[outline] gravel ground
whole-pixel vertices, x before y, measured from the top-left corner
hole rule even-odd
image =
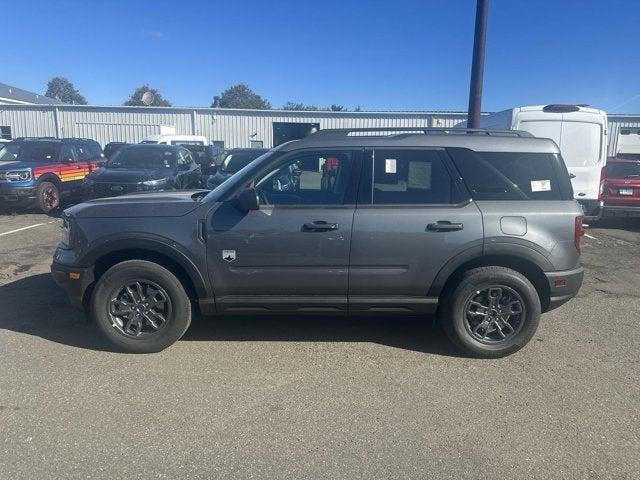
[[[423,319],[229,318],[196,321],[183,340],[160,354],[132,356],[110,352],[80,312],[71,309],[47,272],[59,236],[57,220],[39,214],[0,215],[0,478],[331,478],[465,478],[636,479],[640,470],[640,328],[640,221],[607,222],[590,229],[584,243],[585,284],[577,299],[544,316],[537,334],[523,351],[502,360],[477,360],[459,357],[439,329]],[[5,233],[36,224],[42,225],[12,233]]]

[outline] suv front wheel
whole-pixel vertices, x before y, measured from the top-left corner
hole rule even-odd
[[[496,358],[508,355],[518,350],[528,343],[537,329],[541,313],[540,299],[535,288],[527,278],[518,272],[504,267],[490,266],[473,269],[465,273],[460,282],[445,299],[444,310],[444,328],[451,340],[466,353],[477,357]]]
[[[179,279],[165,268],[155,263],[141,260],[129,260],[114,265],[100,277],[93,292],[91,302],[91,312],[95,323],[111,344],[121,351],[132,353],[148,353],[161,351],[180,339],[191,323],[191,302]]]

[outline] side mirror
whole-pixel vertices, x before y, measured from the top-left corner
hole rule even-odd
[[[244,190],[235,198],[234,203],[236,207],[242,211],[246,212],[259,209],[259,205],[257,193],[254,188],[248,188]]]

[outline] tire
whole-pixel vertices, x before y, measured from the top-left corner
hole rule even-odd
[[[58,187],[54,182],[44,181],[37,186],[37,204],[40,211],[46,214],[54,211],[60,207],[60,192]]]
[[[504,267],[490,266],[473,269],[465,273],[458,285],[444,298],[443,313],[444,327],[445,331],[454,344],[467,355],[483,358],[499,358],[515,352],[527,344],[536,332],[539,323],[541,312],[540,298],[535,288],[527,278],[518,272]],[[496,303],[491,302],[497,298]]]
[[[181,338],[191,323],[192,307],[190,299],[178,278],[167,269],[155,263],[141,260],[128,260],[115,265],[102,275],[98,281],[92,295],[90,305],[90,313],[100,331],[117,350],[129,353],[151,353],[163,350]],[[126,312],[137,307],[139,312]],[[132,323],[126,321],[133,317]],[[137,289],[136,282],[142,287]],[[132,292],[127,291],[128,285]],[[161,323],[160,318],[166,319]]]

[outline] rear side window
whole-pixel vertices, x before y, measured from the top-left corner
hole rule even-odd
[[[566,171],[558,172],[555,164],[561,160],[555,154],[539,153],[497,152],[476,152],[461,148],[449,148],[448,150],[461,174],[474,200],[564,200],[572,198],[571,186]]]
[[[453,192],[453,182],[440,156],[440,152],[435,150],[377,150],[373,151],[373,192],[372,196],[373,204],[452,204]]]

